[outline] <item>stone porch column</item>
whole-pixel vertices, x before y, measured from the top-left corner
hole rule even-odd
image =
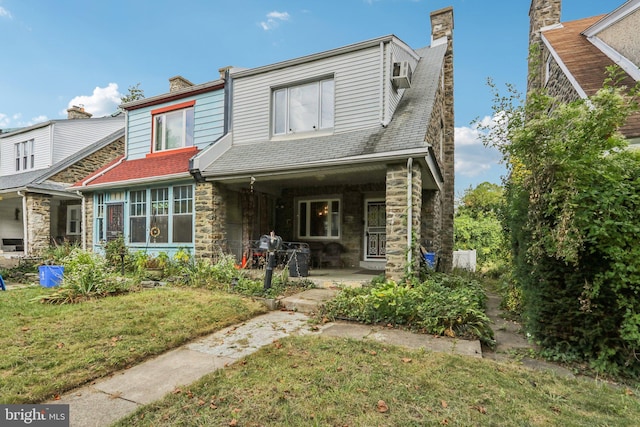
[[[386,227],[386,265],[385,274],[388,279],[400,280],[406,271],[408,250],[411,250],[412,260],[410,267],[414,270],[419,261],[417,247],[420,241],[421,235],[422,189],[422,172],[420,167],[415,161],[412,166],[412,172],[410,184],[412,189],[411,196],[412,216],[408,219],[409,211],[407,198],[409,185],[407,164],[400,164],[388,165],[386,181],[386,216],[387,220]],[[408,247],[408,233],[411,233],[411,247]],[[411,226],[411,232],[408,231],[408,222]]]
[[[34,193],[26,193],[26,201],[27,211],[25,217],[25,221],[27,221],[27,249],[27,254],[31,256],[40,256],[49,248],[51,235],[51,197],[47,195],[43,195]]]
[[[195,256],[199,258],[206,258],[214,261],[221,252],[227,252],[225,190],[221,184],[208,182],[196,183],[195,194],[195,231],[194,236],[195,252]]]

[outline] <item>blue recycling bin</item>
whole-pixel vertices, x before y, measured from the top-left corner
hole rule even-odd
[[[47,265],[39,266],[39,279],[41,287],[54,287],[59,285],[62,280],[64,273],[64,266]]]
[[[424,259],[426,263],[429,268],[434,269],[435,267],[436,257],[436,253],[434,252],[427,252],[423,254]]]

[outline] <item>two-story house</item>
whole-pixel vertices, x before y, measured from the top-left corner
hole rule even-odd
[[[79,180],[70,190],[84,194],[87,222],[93,225],[85,229],[86,248],[101,252],[103,242],[122,236],[129,248],[157,253],[164,252],[171,254],[181,249],[193,252],[195,248],[195,217],[210,215],[209,203],[200,204],[197,199],[195,182],[189,171],[189,160],[201,150],[219,139],[225,132],[225,83],[223,79],[196,85],[180,76],[169,79],[170,89],[168,93],[123,104],[126,127],[126,146],[124,154],[110,164]],[[199,233],[210,234],[208,230],[198,229]]]
[[[29,255],[36,256],[53,244],[65,241],[79,242],[83,225],[82,199],[79,195],[65,191],[78,179],[108,163],[124,150],[124,115],[117,115],[101,118],[94,118],[81,107],[74,106],[68,110],[68,120],[54,120],[0,134],[0,234],[2,255],[6,257]]]
[[[219,246],[246,256],[252,241],[272,231],[287,241],[305,242],[317,248],[340,244],[342,266],[385,269],[387,277],[399,278],[407,265],[417,265],[419,244],[437,253],[441,270],[450,270],[452,262],[453,238],[454,153],[452,7],[431,13],[431,45],[415,50],[393,35],[378,38],[266,66],[243,70],[231,68],[227,82],[230,95],[230,128],[226,135],[191,160],[191,171],[197,181],[196,192],[208,201],[212,214],[196,217],[196,250],[203,256],[212,256]]]
[[[617,65],[623,73],[621,84],[632,88],[640,78],[640,0],[629,0],[608,14],[580,19],[568,22],[561,22],[561,0],[532,0],[529,14],[530,20],[529,42],[532,49],[528,82],[528,90],[545,88],[549,94],[564,102],[587,98],[601,88],[608,75],[606,71],[607,67]],[[629,141],[632,147],[640,147],[640,111],[627,118],[627,122],[620,130]]]

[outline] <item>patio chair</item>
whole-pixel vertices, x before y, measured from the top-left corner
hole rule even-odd
[[[330,242],[325,245],[323,251],[320,255],[320,267],[324,266],[325,264],[329,267],[336,267],[340,268],[343,267],[341,256],[345,251],[343,246],[337,242]]]

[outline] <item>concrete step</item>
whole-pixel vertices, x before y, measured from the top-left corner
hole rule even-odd
[[[335,289],[315,288],[284,298],[280,300],[280,308],[285,310],[298,312],[307,314],[317,312],[318,307],[334,297],[339,292]]]

